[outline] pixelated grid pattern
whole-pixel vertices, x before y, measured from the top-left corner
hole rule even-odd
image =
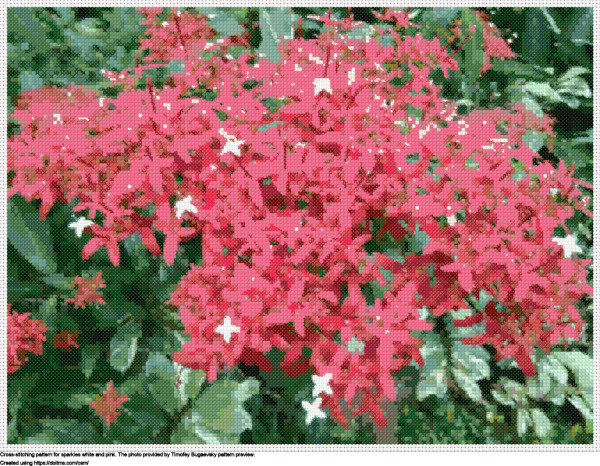
[[[261,445],[437,445],[589,445],[593,443],[592,274],[593,13],[590,7],[464,8],[306,7],[246,8],[12,7],[7,9],[7,425],[7,444]]]

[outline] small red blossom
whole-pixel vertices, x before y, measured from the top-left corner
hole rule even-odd
[[[112,379],[101,396],[97,395],[95,401],[90,401],[89,404],[91,408],[95,410],[100,417],[105,421],[107,426],[110,426],[117,418],[121,413],[118,410],[122,404],[130,400],[130,398],[126,395],[119,395],[117,391],[114,388]]]
[[[7,373],[14,373],[28,361],[27,353],[31,353],[37,355],[42,355],[43,351],[43,343],[46,339],[45,333],[48,329],[42,320],[30,320],[30,313],[26,313],[20,314],[14,311],[11,312],[11,304],[8,304],[7,323]]]
[[[67,299],[66,303],[71,303],[78,307],[85,307],[86,305],[94,303],[99,304],[105,304],[105,302],[102,298],[102,292],[97,290],[106,286],[104,280],[102,279],[101,272],[98,272],[96,276],[92,277],[75,277],[73,284],[73,287],[78,286],[76,297]]]
[[[57,349],[66,349],[70,352],[72,346],[75,348],[79,348],[80,346],[76,340],[78,336],[79,332],[77,331],[70,333],[66,330],[62,330],[61,332],[53,336],[53,347]]]

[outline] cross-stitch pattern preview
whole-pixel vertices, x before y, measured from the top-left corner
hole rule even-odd
[[[591,444],[593,438],[592,237],[592,8],[363,8],[30,8],[8,8],[8,155],[8,284],[8,442],[18,444]]]

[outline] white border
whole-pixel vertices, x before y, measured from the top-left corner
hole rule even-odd
[[[159,451],[264,452],[462,452],[600,452],[600,394],[598,390],[600,383],[600,369],[597,356],[600,352],[600,334],[594,337],[594,420],[595,428],[593,444],[589,445],[398,445],[208,445],[121,445],[8,445],[6,441],[7,397],[5,375],[0,384],[0,450],[8,452],[35,451],[77,452],[102,451],[143,452]],[[182,2],[169,0],[157,1],[106,1],[90,0],[83,2],[59,0],[50,1],[39,0],[35,1],[3,1],[0,10],[0,119],[0,134],[2,138],[0,149],[0,161],[4,167],[6,163],[7,114],[7,65],[6,36],[7,7],[72,7],[81,5],[92,6],[132,7],[141,6],[181,6]],[[261,7],[304,6],[384,6],[421,7],[474,6],[474,2],[462,0],[446,0],[396,3],[387,1],[372,1],[338,0],[291,2],[286,0],[248,1],[226,1],[216,2],[197,0],[193,2],[185,2],[186,6],[207,6],[231,7],[254,6]],[[600,2],[575,0],[567,1],[500,1],[480,1],[475,4],[479,7],[539,7],[544,6],[567,7],[594,7],[593,17],[594,63],[594,128],[600,128],[600,75],[597,65],[600,58]],[[7,292],[6,177],[6,170],[0,170],[0,301],[6,309]],[[600,185],[600,174],[597,165],[600,147],[600,137],[596,131],[594,135],[594,186]],[[600,274],[594,275],[594,322],[600,322],[600,312],[596,305],[600,296]],[[6,354],[6,318],[0,320],[0,354]],[[598,218],[594,216],[594,257],[598,257],[600,246],[598,235]],[[7,357],[0,357],[0,374],[6,374]],[[600,206],[600,192],[594,191],[594,206]]]

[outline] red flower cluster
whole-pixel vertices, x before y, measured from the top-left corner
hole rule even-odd
[[[161,90],[147,80],[145,90],[135,86],[147,65],[108,75],[122,90],[113,100],[79,89],[42,89],[22,100],[14,115],[24,122],[21,134],[9,140],[9,170],[14,170],[9,193],[42,199],[42,216],[56,200],[81,199],[76,209],[102,213],[103,226],[91,225],[93,237],[83,251],[85,257],[105,245],[115,266],[119,261],[119,242],[137,231],[152,254],[162,253],[154,232],[164,233],[163,253],[167,263],[173,263],[180,242],[202,234],[203,265],[192,267],[171,297],[191,338],[174,357],[183,365],[206,370],[211,381],[219,369],[243,362],[270,369],[264,353],[274,347],[285,352],[284,370],[291,376],[309,370],[319,377],[332,376],[322,402],[341,423],[346,423],[344,404],[359,412],[370,412],[378,424],[386,424],[379,402],[396,398],[392,373],[414,360],[421,365],[420,342],[410,331],[430,329],[432,325],[420,319],[418,309],[425,306],[436,316],[465,305],[465,299],[485,290],[496,303],[466,323],[485,322],[485,333],[468,342],[494,344],[499,358],[513,356],[528,375],[534,370],[528,355],[535,344],[547,349],[562,337],[576,337],[582,321],[572,304],[591,289],[585,284],[585,260],[562,258],[562,251],[552,239],[553,229],[586,205],[569,168],[543,162],[521,142],[523,134],[533,128],[551,132],[550,121],[518,107],[508,110],[477,111],[461,118],[428,77],[432,68],[457,69],[457,64],[438,42],[380,27],[379,34],[391,34],[394,45],[350,39],[346,32],[357,25],[351,18],[341,21],[321,17],[329,31],[314,40],[293,39],[279,45],[281,60],[277,65],[248,52],[235,59],[226,52],[230,44],[245,45],[244,36],[217,40],[205,21],[174,9],[163,23],[157,20],[158,10],[146,10],[151,58],[182,60],[185,71],[171,75]],[[397,261],[381,253],[368,254],[364,246],[373,236],[373,223],[383,218],[382,232],[400,241],[420,230],[429,237],[424,251]],[[369,306],[362,290],[377,281],[384,290],[382,297]],[[405,27],[409,17],[400,13],[383,17]],[[389,284],[381,269],[395,274]]]
[[[43,351],[43,343],[46,339],[44,333],[48,330],[45,324],[40,320],[30,320],[30,313],[26,313],[20,314],[14,311],[11,312],[11,304],[8,304],[7,323],[7,373],[14,373],[28,361],[27,353],[32,353],[38,355],[42,355]]]
[[[73,283],[73,287],[78,286],[76,297],[67,299],[66,303],[71,303],[78,307],[84,307],[88,304],[94,303],[101,304],[105,304],[105,302],[102,298],[102,292],[97,290],[106,286],[99,271],[95,277],[75,277]]]

